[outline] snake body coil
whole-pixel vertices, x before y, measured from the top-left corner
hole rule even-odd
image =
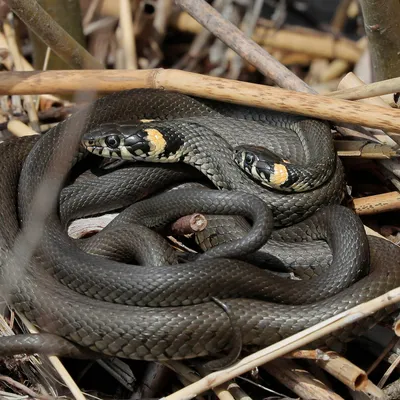
[[[1,254],[2,292],[15,308],[43,330],[100,353],[136,359],[159,360],[190,358],[215,354],[229,347],[232,332],[230,320],[224,311],[208,298],[214,294],[203,292],[199,285],[191,286],[190,264],[179,266],[186,272],[173,277],[177,284],[187,288],[179,292],[172,286],[164,292],[166,275],[154,276],[154,270],[148,272],[145,297],[132,286],[125,292],[122,281],[141,285],[141,281],[128,272],[123,264],[111,263],[92,255],[84,255],[67,236],[56,213],[50,213],[44,225],[44,232],[33,255],[26,250],[27,243],[18,239],[20,219],[24,228],[32,220],[31,209],[35,191],[45,177],[56,182],[66,180],[71,165],[67,162],[52,163],[64,152],[78,152],[77,144],[84,133],[93,131],[105,124],[158,118],[182,132],[184,143],[193,140],[191,150],[183,157],[191,157],[188,162],[204,173],[220,188],[247,191],[255,194],[271,208],[278,226],[288,225],[306,218],[324,205],[338,203],[342,197],[343,177],[340,161],[335,162],[324,183],[314,190],[290,195],[265,191],[238,170],[230,153],[220,146],[212,149],[222,138],[234,146],[246,143],[255,146],[254,126],[264,126],[262,119],[271,119],[276,126],[266,140],[281,148],[272,150],[286,159],[292,149],[295,162],[306,164],[310,156],[296,151],[306,135],[297,129],[299,123],[320,139],[328,140],[330,134],[324,123],[301,118],[254,110],[225,106],[220,109],[213,103],[206,104],[182,95],[155,90],[138,90],[118,93],[98,100],[87,111],[78,113],[39,139],[10,140],[1,144],[3,157],[0,161],[3,172],[0,176],[1,208],[0,248]],[[217,258],[205,259],[194,263],[211,273],[211,262],[215,268],[236,268],[241,284],[222,273],[214,283],[225,290],[224,302],[235,316],[235,324],[240,328],[244,346],[257,348],[274,342],[400,285],[400,274],[397,263],[400,251],[396,246],[376,238],[364,239],[360,223],[352,213],[338,206],[319,211],[314,219],[306,220],[295,227],[282,229],[281,236],[292,239],[308,225],[312,237],[319,238],[318,221],[336,214],[334,233],[340,227],[341,242],[333,233],[331,245],[333,250],[340,243],[352,243],[351,234],[362,244],[353,254],[355,268],[350,276],[344,277],[344,289],[339,291],[333,282],[329,297],[321,300],[319,296],[323,279],[301,283],[314,291],[313,304],[296,304],[303,289],[289,290],[293,282],[278,284],[272,281],[270,295],[278,302],[292,301],[293,305],[253,299],[245,291],[247,283],[251,294],[252,283],[269,276],[265,271],[241,273],[240,267],[249,268],[244,262]],[[338,339],[347,338],[369,327],[393,310],[387,309],[335,333]],[[84,202],[70,201],[65,191],[66,209],[60,211],[67,221],[70,215],[77,215],[75,206]],[[99,270],[88,279],[78,273],[76,260],[84,270],[92,261]],[[210,138],[204,129],[216,131],[216,141],[203,147],[198,137]],[[225,207],[234,209],[234,193],[221,191]],[[169,193],[171,209],[182,207],[185,201],[185,194],[181,204]],[[353,284],[354,280],[367,272],[364,268],[370,254],[370,269],[369,274]],[[293,126],[301,133],[294,140],[285,127]],[[234,126],[243,128],[242,139],[231,130]],[[279,142],[272,133],[275,129],[283,135]],[[155,197],[142,203],[144,207],[157,201]],[[95,212],[106,211],[96,201]],[[190,137],[186,132],[188,128],[197,127]],[[98,286],[102,274],[107,286]],[[222,256],[216,246],[214,257]],[[157,222],[150,221],[148,226],[157,226]],[[109,264],[120,270],[106,269]],[[127,208],[128,219],[134,214]],[[199,278],[194,268],[192,277]],[[47,353],[44,343],[40,351]],[[255,222],[253,229],[260,230]],[[344,255],[348,249],[341,248]],[[265,206],[261,205],[257,215]],[[178,267],[171,266],[178,273]]]

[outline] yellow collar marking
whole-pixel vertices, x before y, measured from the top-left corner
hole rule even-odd
[[[149,143],[150,149],[149,156],[151,157],[155,157],[164,152],[166,145],[166,141],[163,136],[161,132],[156,129],[150,128],[148,129],[144,129],[147,134],[147,139]]]
[[[274,172],[270,177],[270,184],[276,187],[279,187],[287,181],[288,177],[288,173],[287,169],[284,165],[280,164],[274,164]]]

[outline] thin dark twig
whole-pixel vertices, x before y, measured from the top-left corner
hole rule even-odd
[[[42,395],[38,394],[34,391],[23,384],[19,382],[16,381],[10,377],[2,375],[0,375],[0,380],[6,383],[11,386],[12,386],[23,392],[29,396],[35,399],[44,400],[55,400],[55,398],[51,396]]]

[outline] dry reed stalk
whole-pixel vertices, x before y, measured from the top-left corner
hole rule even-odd
[[[304,400],[312,400],[316,399],[323,400],[343,400],[343,398],[331,390],[322,382],[318,380],[308,371],[300,367],[294,362],[290,360],[280,359],[278,360],[274,360],[262,366],[268,373]]]
[[[82,19],[82,25],[84,29],[87,27],[92,20],[101,3],[105,2],[101,0],[92,0],[89,5],[88,7],[85,11],[84,15]]]
[[[38,133],[22,122],[18,120],[10,120],[7,125],[7,129],[14,135],[18,137],[28,136],[33,135],[37,135]]]
[[[135,39],[134,30],[132,18],[132,10],[131,5],[129,0],[120,0],[120,17],[121,39],[122,44],[123,48],[124,64],[126,69],[132,69],[137,70],[137,65],[136,46]]]
[[[342,79],[338,86],[338,89],[346,89],[360,87],[367,85],[353,73],[350,72]],[[400,135],[395,133],[390,132],[382,133],[383,134],[375,133],[374,137],[378,138],[381,142],[389,145],[393,147],[400,143]],[[384,100],[379,97],[373,97],[371,98],[360,99],[360,103],[361,102],[368,104],[375,105],[388,108],[391,108]]]
[[[340,59],[334,59],[325,71],[320,74],[320,82],[328,82],[334,79],[341,77],[343,74],[351,69],[351,63],[348,61]],[[364,37],[357,42],[357,46],[360,50],[360,51],[364,52],[368,45],[368,40]]]
[[[49,356],[48,358],[51,363],[65,384],[69,389],[75,400],[87,400],[83,394],[64,366],[61,362],[59,358],[55,356]],[[18,313],[18,315],[21,320],[28,329],[30,333],[38,333],[38,330],[22,315]]]
[[[228,400],[232,399],[237,400],[253,400],[233,381],[229,381],[224,383],[213,389],[215,393],[220,400]],[[210,371],[200,365],[196,368],[200,372],[201,376],[207,375]]]
[[[302,53],[283,51],[283,50],[266,47],[266,50],[270,52],[272,56],[276,58],[279,62],[285,65],[290,65],[295,64],[307,66],[316,58]]]
[[[338,5],[336,9],[333,17],[330,24],[332,30],[335,34],[339,34],[343,29],[346,22],[347,22],[348,16],[348,10],[352,2],[352,0],[341,0]]]
[[[248,62],[256,67],[263,74],[273,80],[278,86],[297,91],[304,92],[314,91],[304,82],[270,55],[266,50],[250,39],[246,37],[242,31],[226,19],[210,5],[204,0],[198,0],[194,2],[190,0],[175,0],[176,4],[186,11],[219,39]]]
[[[37,393],[23,384],[17,381],[16,381],[10,377],[2,375],[0,375],[0,381],[6,382],[5,383],[9,386],[11,386],[16,388],[24,393],[30,397],[39,400],[56,400],[53,396],[41,395]],[[11,397],[11,392],[10,395]]]
[[[365,400],[369,399],[374,400],[388,400],[385,395],[383,391],[371,381],[367,380],[365,387],[361,392],[365,394],[364,396],[360,396],[356,397],[357,395],[352,397],[356,400],[357,399],[361,400],[365,399]],[[359,390],[358,392],[354,392],[352,393],[360,394]]]
[[[335,91],[327,94],[328,97],[332,97],[340,99],[357,100],[374,97],[395,93],[400,91],[400,78],[394,78],[385,80],[368,84],[364,86],[356,88],[346,89]]]
[[[395,345],[399,340],[398,337],[394,336],[382,351],[378,357],[376,359],[371,365],[366,372],[367,372],[368,375],[372,373],[372,372],[381,362],[389,353]]]
[[[323,351],[319,349],[314,349],[316,350],[296,350],[285,355],[284,358],[288,358],[301,359],[316,360],[322,357],[323,358],[328,359],[328,358]]]
[[[14,27],[12,21],[8,17],[3,23],[3,28],[4,32],[7,42],[10,53],[14,62],[14,66],[16,70],[23,71],[25,66],[22,60],[23,58],[19,50],[18,46]],[[29,120],[32,127],[35,131],[40,132],[38,117],[35,105],[34,104],[33,97],[30,95],[24,95],[23,98],[24,104],[24,108],[26,109]],[[12,16],[12,14],[9,15]]]
[[[339,59],[335,59],[330,63],[328,67],[319,74],[319,81],[322,82],[328,82],[334,79],[336,79],[340,77],[351,68],[350,63],[347,61]]]
[[[163,400],[188,400],[209,389],[225,382],[286,354],[296,349],[303,347],[312,342],[332,332],[366,317],[380,310],[396,303],[400,302],[400,287],[399,287],[369,301],[361,304],[315,325],[272,345],[265,348],[243,359],[231,367],[211,374],[203,378],[197,382],[163,398]]]
[[[279,88],[202,75],[184,71],[174,70],[155,69],[153,70],[125,71],[110,70],[106,71],[93,70],[71,71],[15,72],[0,72],[0,95],[9,94],[31,94],[48,93],[65,94],[79,91],[112,92],[126,89],[141,88],[154,88],[175,91],[190,95],[225,101],[233,103],[261,107],[323,119],[357,124],[400,132],[400,114],[398,110],[363,104],[356,102],[329,98],[325,96],[296,92]]]
[[[221,388],[228,391],[232,395],[235,400],[252,400],[252,399],[248,394],[244,392],[240,386],[237,383],[233,382],[228,382],[223,384],[219,387]]]
[[[379,162],[385,167],[383,168],[385,168],[392,173],[398,178],[400,179],[400,163],[394,160],[383,160]]]
[[[393,330],[395,334],[399,337],[400,335],[400,320],[398,319],[394,322],[393,326]]]
[[[100,3],[98,10],[98,14],[102,16],[109,16],[117,18],[119,17],[120,10],[119,9],[119,2],[114,0],[105,0],[107,1],[101,0]],[[136,3],[137,2],[133,2],[133,7]]]
[[[33,67],[32,66],[26,59],[23,55],[19,53],[19,58],[22,65],[21,71],[33,71]],[[0,48],[8,49],[9,53],[10,52],[5,35],[4,34],[0,32]],[[2,62],[8,70],[12,70],[12,65],[11,60],[4,60],[3,58]]]
[[[367,141],[354,141],[338,140],[334,142],[335,148],[339,156],[346,157],[357,157],[375,159],[389,159],[392,157],[398,157],[400,154],[388,145],[382,144],[371,143]]]
[[[320,349],[314,350],[301,350],[289,353],[284,358],[296,358],[314,360],[316,364],[353,390],[361,391],[365,389],[368,380],[367,373],[334,351],[324,351]]]
[[[359,215],[369,215],[386,212],[395,211],[400,209],[400,193],[396,191],[392,192],[386,193],[370,196],[360,198],[356,198],[352,200],[354,211]]]
[[[378,383],[378,388],[383,388],[387,380],[396,367],[400,364],[400,354],[396,359],[389,367],[384,374]]]
[[[336,39],[330,34],[325,34],[319,31],[297,27],[280,29],[272,27],[257,26],[252,37],[255,42],[264,47],[301,53],[316,58],[342,59],[353,63],[357,62],[361,55],[361,51],[357,47],[356,43],[342,38]],[[188,13],[182,12],[175,17],[171,22],[177,30],[198,34],[203,27],[193,19]]]
[[[368,379],[367,374],[363,370],[335,352],[333,351],[328,351],[324,353],[328,356],[328,359],[317,359],[316,362],[319,366],[353,390],[361,391],[361,390],[365,389]]]
[[[163,363],[167,366],[188,382],[191,383],[197,382],[200,378],[197,372],[187,366],[181,362],[172,360]],[[220,400],[235,400],[231,393],[228,390],[226,386],[222,387],[214,387],[213,390],[214,392]]]

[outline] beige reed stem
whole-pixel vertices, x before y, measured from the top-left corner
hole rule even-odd
[[[155,69],[137,71],[117,70],[103,71],[99,70],[69,71],[0,72],[0,95],[13,94],[35,94],[46,93],[59,94],[72,93],[78,91],[95,91],[103,93],[136,88],[154,88],[175,91],[191,95],[221,100],[234,103],[268,108],[276,110],[334,121],[339,121],[400,132],[400,111],[367,104],[331,98],[325,96],[296,92],[278,88],[197,74],[184,71],[174,70]]]

